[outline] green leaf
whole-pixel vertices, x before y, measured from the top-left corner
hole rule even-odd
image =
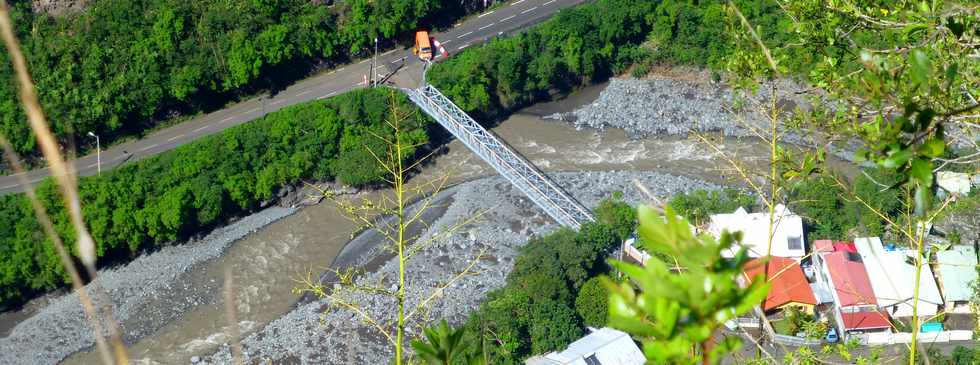
[[[912,152],[907,149],[901,149],[896,152],[892,153],[885,159],[880,163],[881,166],[890,169],[894,169],[904,165],[913,156]]]
[[[913,160],[909,172],[910,179],[915,183],[921,186],[927,187],[931,187],[933,181],[932,166],[932,162],[927,159],[918,158],[918,159]]]
[[[914,82],[921,86],[927,84],[929,78],[931,74],[931,68],[930,61],[926,53],[919,49],[917,49],[912,51],[911,58],[912,69],[911,67],[912,78]]]
[[[934,137],[929,139],[919,147],[919,152],[920,154],[930,158],[940,157],[945,151],[945,142],[943,139]]]

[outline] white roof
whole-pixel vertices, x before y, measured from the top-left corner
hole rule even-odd
[[[973,246],[957,245],[948,250],[936,252],[937,260],[938,280],[942,282],[945,301],[968,301],[973,296],[971,285],[979,278],[976,269],[977,259]]]
[[[769,213],[748,213],[745,209],[740,207],[733,213],[711,215],[709,230],[715,237],[719,237],[724,229],[730,232],[739,231],[743,232],[742,244],[748,248],[750,257],[759,257],[766,256],[769,251]],[[771,256],[798,258],[805,256],[803,225],[801,217],[792,212],[782,204],[778,204],[774,209],[775,216],[771,252]],[[722,254],[731,258],[737,250],[730,250]]]
[[[854,242],[864,264],[874,292],[878,306],[883,308],[897,305],[903,313],[911,313],[912,304],[915,290],[915,275],[916,269],[912,263],[916,254],[914,250],[900,249],[886,252],[879,237],[870,238],[857,238]],[[944,304],[929,264],[925,263],[922,267],[920,279],[918,315],[934,315],[936,311],[935,306]]]
[[[525,365],[555,365],[559,364],[590,365],[598,364],[607,365],[640,365],[645,364],[646,360],[643,354],[627,333],[606,327],[594,331],[590,334],[572,343],[562,352],[552,352],[542,356],[536,356],[525,360]],[[585,361],[587,357],[592,357],[589,362]]]

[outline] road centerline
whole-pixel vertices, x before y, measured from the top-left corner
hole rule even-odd
[[[519,14],[525,14],[535,10],[539,7],[536,6],[531,8],[530,8],[523,11]]]
[[[478,30],[483,30],[494,25],[496,23],[491,23],[487,25],[482,27],[478,28]]]
[[[501,18],[501,22],[504,22],[512,19],[516,17],[516,15],[512,15],[507,17],[506,17],[502,19]]]
[[[474,32],[470,31],[458,36],[457,39],[459,39],[469,35],[473,33]]]
[[[158,144],[154,144],[147,146],[140,149],[139,151],[146,151],[153,148],[158,146]]]
[[[167,142],[173,141],[184,136],[185,135],[181,134],[172,137],[168,139],[167,138]]]

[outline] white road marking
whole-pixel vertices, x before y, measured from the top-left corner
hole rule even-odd
[[[443,45],[445,45],[452,41],[453,40],[448,40],[440,43]]]
[[[158,144],[153,144],[149,146],[147,146],[145,147],[140,149],[139,151],[145,151],[153,148],[158,146]]]
[[[252,109],[251,109],[243,113],[246,114],[247,114],[258,111],[261,109],[257,107]]]
[[[296,94],[296,96],[301,96],[310,93],[314,91],[314,89],[310,89]]]
[[[482,30],[492,26],[494,25],[494,23],[490,23],[492,24],[489,24],[485,26],[478,28],[478,30]]]
[[[366,59],[358,63],[361,64],[365,63],[369,61],[370,61],[370,59]]]
[[[90,168],[95,167],[99,164],[97,163],[93,163],[88,165],[87,164],[86,168]]]
[[[333,91],[329,93],[319,97],[316,99],[323,99],[331,96],[337,93],[335,92],[337,91]]]
[[[198,132],[205,129],[209,127],[210,126],[204,125],[206,126],[203,126],[192,131],[194,133]]]
[[[285,99],[279,99],[271,102],[270,105],[276,105],[281,103],[285,101]]]
[[[392,53],[396,51],[394,48],[393,50],[391,50],[382,54],[383,55],[387,55]]]
[[[167,140],[167,142],[173,141],[184,136],[185,135],[181,134],[172,137]]]
[[[18,184],[12,184],[14,185],[9,185],[1,187],[0,188],[1,189],[6,189],[18,186]]]
[[[514,18],[515,16],[516,18],[516,15],[512,15],[512,16],[507,17],[501,20],[501,22],[504,22]]]
[[[343,67],[342,67],[336,70],[338,72],[343,71],[346,67],[347,66]]]
[[[224,123],[231,120],[234,117],[228,116],[230,117],[227,117],[219,121],[219,125],[221,123]]]
[[[492,11],[479,15],[478,18],[481,18],[485,16],[489,15],[495,12],[495,11],[496,10]]]
[[[457,39],[459,39],[469,35],[473,33],[472,31],[465,33],[457,37]]]
[[[528,13],[537,9],[537,6],[530,8],[523,11],[519,14],[523,14]]]
[[[521,3],[525,1],[526,0],[519,0],[515,2],[511,5],[516,5]]]
[[[457,50],[462,50],[470,45],[471,44],[466,44],[464,45],[459,47]]]
[[[542,4],[544,6],[548,5],[555,2],[557,0],[551,0],[549,1],[548,1]]]

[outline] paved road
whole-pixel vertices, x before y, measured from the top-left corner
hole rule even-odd
[[[257,97],[153,133],[145,138],[116,145],[103,151],[101,155],[101,168],[105,171],[117,166],[164,152],[197,139],[258,118],[287,106],[324,98],[353,89],[365,86],[363,81],[370,71],[371,59],[366,59],[299,81],[273,96]],[[433,34],[434,38],[443,44],[451,56],[468,47],[482,43],[491,38],[520,30],[544,20],[558,11],[585,2],[589,0],[513,0],[496,9],[470,18],[445,32]],[[400,64],[405,64],[396,76],[399,85],[418,83],[421,78],[421,62],[407,49],[393,49],[380,54],[378,58],[379,73],[386,74],[397,69]],[[88,176],[97,174],[97,159],[95,153],[74,160],[75,168],[81,176]],[[22,191],[19,181],[20,175],[0,176],[0,195]],[[27,172],[25,177],[33,184],[39,182],[50,173],[46,168]]]

